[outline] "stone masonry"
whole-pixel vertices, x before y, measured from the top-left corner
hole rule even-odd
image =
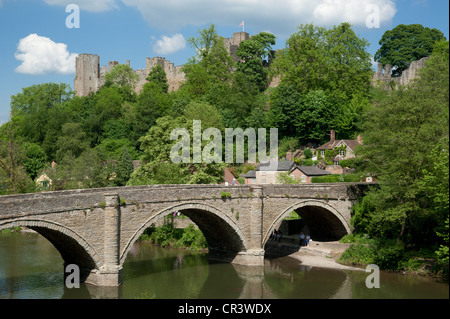
[[[372,85],[377,86],[387,87],[388,89],[393,88],[398,88],[398,86],[405,86],[409,84],[413,80],[418,77],[418,72],[421,68],[425,67],[425,63],[430,57],[425,57],[418,60],[414,61],[410,64],[409,68],[403,71],[401,76],[397,77],[391,77],[392,66],[389,64],[384,65],[380,63],[378,65],[378,70],[374,74],[372,78]]]
[[[160,185],[63,191],[5,196],[0,196],[0,228],[27,227],[36,231],[49,240],[60,253],[66,265],[75,264],[80,267],[83,281],[94,285],[105,286],[118,286],[122,281],[122,266],[133,244],[146,229],[177,210],[191,219],[204,234],[208,242],[210,258],[242,265],[263,266],[264,247],[274,229],[278,229],[283,219],[295,210],[304,220],[310,230],[313,239],[326,237],[335,240],[350,232],[350,210],[359,193],[367,184],[354,184],[340,183],[335,184],[291,185],[250,185],[230,187],[219,185]]]
[[[100,67],[100,56],[93,54],[80,54],[76,59],[76,73],[74,81],[74,89],[77,96],[86,96],[91,92],[95,92],[105,83],[105,74],[111,71],[113,67],[120,63],[116,61],[109,61],[107,66]],[[177,90],[185,79],[185,75],[182,71],[182,66],[176,66],[164,57],[146,58],[146,68],[133,71],[140,77],[135,89],[137,93],[141,91],[152,68],[158,64],[161,65],[166,74],[169,87],[169,92]],[[235,32],[232,38],[223,38],[225,46],[229,54],[233,56],[235,61],[237,61],[236,52],[241,42],[250,39],[249,33],[244,32]],[[130,61],[128,59],[125,64],[130,65]]]

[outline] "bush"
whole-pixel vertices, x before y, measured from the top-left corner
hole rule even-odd
[[[183,234],[181,238],[177,241],[175,246],[178,247],[187,247],[193,249],[203,249],[208,247],[206,239],[203,234],[200,230],[195,228],[194,225],[191,224],[183,230]]]
[[[371,246],[359,244],[354,244],[349,247],[340,257],[339,261],[349,264],[364,265],[372,264],[375,260],[374,255],[374,248]]]
[[[312,183],[328,183],[349,182],[360,182],[360,175],[358,174],[331,174],[333,175],[318,176],[312,177],[311,180]]]
[[[380,269],[399,270],[401,269],[401,264],[406,260],[405,252],[403,244],[395,239],[390,239],[388,240],[381,240],[376,244],[375,249],[375,258],[374,263],[378,265]]]

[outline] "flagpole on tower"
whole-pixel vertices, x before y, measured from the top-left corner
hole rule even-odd
[[[245,25],[244,20],[243,20],[240,25],[241,26],[243,27],[243,32],[245,32]]]

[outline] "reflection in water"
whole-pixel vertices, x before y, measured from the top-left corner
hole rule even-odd
[[[41,298],[45,299],[58,298],[74,299],[79,298],[116,298],[129,299],[142,298],[171,299],[234,299],[238,298],[253,299],[276,299],[371,298],[449,298],[448,285],[438,283],[430,279],[416,276],[406,276],[395,273],[382,272],[380,277],[381,289],[368,289],[365,285],[367,273],[356,271],[345,271],[304,266],[296,259],[288,257],[266,260],[264,267],[247,267],[225,263],[209,262],[207,253],[170,249],[162,249],[147,243],[136,243],[127,258],[123,268],[123,282],[121,286],[108,288],[82,284],[80,289],[68,289],[63,286],[63,261],[56,249],[42,236],[32,233],[0,233],[0,299],[10,298],[21,299]]]

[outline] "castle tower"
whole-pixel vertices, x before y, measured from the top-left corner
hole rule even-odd
[[[100,58],[98,55],[88,54],[79,54],[76,59],[76,75],[74,81],[74,88],[77,96],[87,96],[91,92],[97,91],[99,83],[100,71]]]

